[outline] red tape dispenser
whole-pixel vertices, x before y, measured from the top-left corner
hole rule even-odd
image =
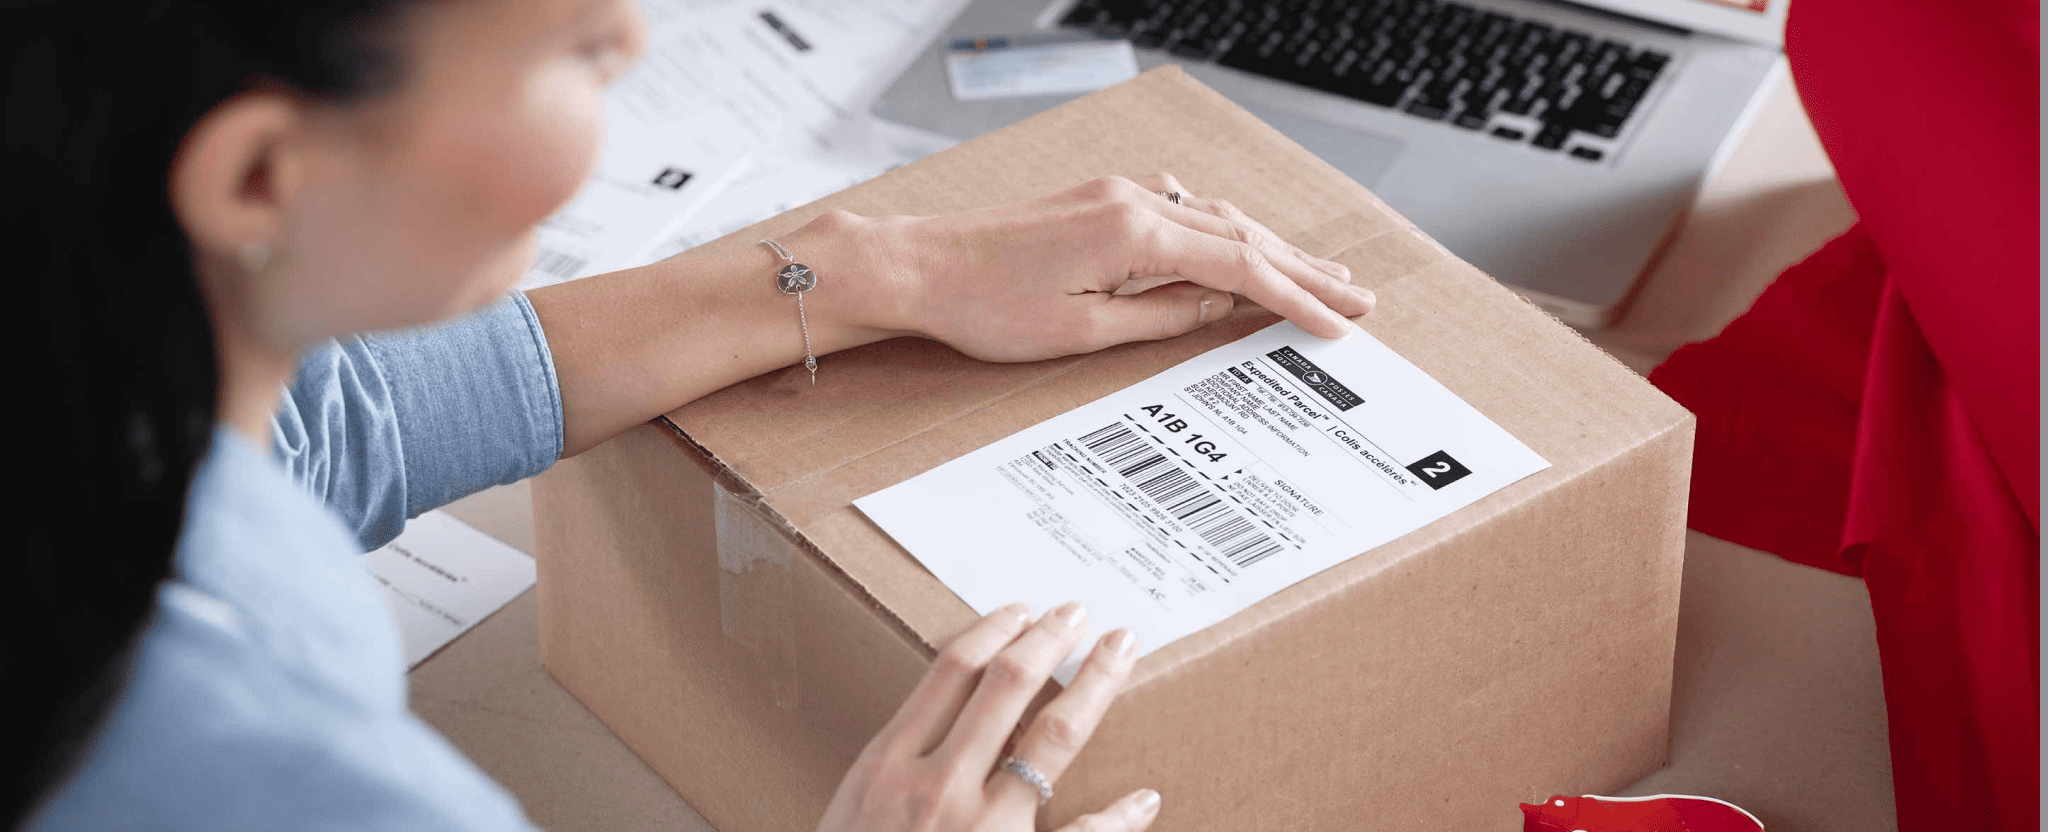
[[[1555,796],[1541,804],[1519,804],[1525,816],[1524,832],[1765,832],[1763,824],[1748,812],[1730,803],[1712,798],[1683,795],[1659,794],[1645,797]]]

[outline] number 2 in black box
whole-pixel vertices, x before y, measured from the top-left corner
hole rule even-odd
[[[1433,489],[1441,489],[1470,474],[1471,471],[1446,452],[1440,450],[1405,467]]]

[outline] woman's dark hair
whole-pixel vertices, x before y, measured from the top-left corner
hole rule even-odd
[[[9,317],[20,338],[12,352],[28,378],[12,396],[17,446],[31,463],[15,475],[28,496],[18,504],[19,548],[0,559],[18,579],[0,637],[0,674],[12,698],[0,744],[12,770],[0,774],[0,822],[13,829],[79,763],[120,694],[159,584],[171,573],[190,483],[208,449],[216,420],[217,363],[207,311],[192,273],[191,250],[168,205],[167,184],[172,155],[201,116],[239,92],[266,85],[314,100],[345,102],[378,94],[397,84],[403,72],[397,22],[412,0],[164,0],[109,4],[62,1],[8,3],[0,27],[0,60],[6,61],[4,144],[8,272],[31,300]]]

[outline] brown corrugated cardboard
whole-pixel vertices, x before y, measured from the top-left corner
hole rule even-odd
[[[1361,325],[1547,459],[1553,466],[1420,530],[1299,583],[1220,623],[1149,654],[1040,819],[1051,827],[1139,786],[1159,788],[1167,802],[1157,828],[1519,828],[1518,801],[1616,788],[1657,767],[1665,750],[1692,426],[1689,415],[1599,350],[1432,243],[1366,191],[1215,93],[1168,68],[1075,102],[708,245],[747,246],[836,208],[863,214],[939,214],[1022,200],[1106,174],[1174,173],[1192,193],[1225,197],[1305,249],[1343,262],[1381,301]],[[831,383],[812,388],[798,370],[734,385],[558,466],[535,486],[545,665],[713,824],[724,830],[807,830],[815,823],[842,772],[923,672],[935,647],[975,619],[973,612],[853,507],[851,501],[1267,325],[1273,316],[1249,308],[1187,337],[1029,365],[983,365],[930,342],[898,339],[830,357]]]

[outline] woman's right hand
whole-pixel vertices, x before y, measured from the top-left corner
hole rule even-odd
[[[885,830],[1031,832],[1041,796],[1023,777],[996,766],[1006,754],[1031,764],[1050,781],[1057,781],[1083,746],[1127,678],[1136,654],[1132,634],[1122,629],[1107,634],[1092,650],[1071,683],[1039,712],[1010,751],[1005,749],[1022,715],[1052,673],[1083,639],[1085,614],[1077,604],[1067,604],[1027,626],[1027,609],[1015,604],[988,615],[948,644],[901,708],[865,748],[837,790],[819,827],[822,832],[878,832]],[[1144,788],[1061,828],[1073,832],[1138,832],[1148,827],[1159,811],[1159,794]]]

